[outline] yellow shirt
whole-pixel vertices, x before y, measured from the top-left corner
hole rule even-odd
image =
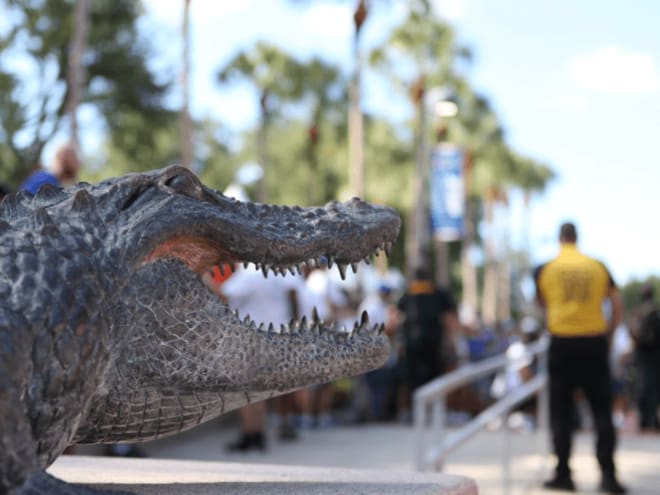
[[[559,255],[551,261],[539,267],[535,273],[535,278],[538,297],[546,309],[547,327],[553,335],[562,337],[591,336],[606,333],[607,325],[602,306],[604,300],[616,286],[607,268],[600,262],[581,253],[574,244],[563,243]]]

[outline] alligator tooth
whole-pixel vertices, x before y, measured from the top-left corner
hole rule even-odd
[[[247,269],[249,265],[249,262],[245,261],[244,260],[243,265],[244,269]]]
[[[287,268],[290,274],[292,275],[296,275],[296,270],[293,265],[289,265]]]
[[[248,315],[246,315],[243,320],[243,323],[247,325],[248,324],[250,323],[250,316]]]
[[[334,264],[334,259],[332,257],[328,256],[327,259],[327,263],[328,269],[331,269]]]
[[[308,330],[307,316],[303,316],[300,321],[300,329],[301,331],[305,331]]]
[[[309,258],[311,259],[307,260],[307,265],[311,268],[316,268],[319,266],[319,262],[315,259],[313,258]]]
[[[378,334],[383,334],[385,330],[385,325],[384,323],[380,323],[382,324],[378,325]]]
[[[265,324],[262,322],[261,322],[258,327],[258,330],[262,332],[265,330]]]
[[[364,262],[368,265],[372,264],[371,263],[370,257],[366,256],[363,259]]]
[[[282,324],[280,324],[280,334],[283,334],[288,333],[286,325]]]
[[[261,270],[264,277],[265,278],[269,277],[268,276],[269,267],[267,265],[263,264],[261,266]]]
[[[367,327],[369,323],[369,319],[368,312],[365,310],[364,310],[361,315],[360,327],[365,328]]]
[[[338,263],[337,266],[342,280],[345,280],[346,278],[346,265],[341,263]]]
[[[318,324],[318,323],[320,320],[316,306],[314,306],[312,310],[312,312],[311,316],[313,324]]]
[[[268,327],[268,333],[274,333],[275,331],[274,324],[271,322]]]
[[[392,242],[386,242],[384,245],[384,249],[388,258],[391,254],[392,248]]]
[[[358,270],[358,264],[353,262],[350,265],[352,270],[354,274],[356,274]]]

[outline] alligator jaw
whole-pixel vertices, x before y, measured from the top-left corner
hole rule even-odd
[[[156,376],[160,385],[196,392],[268,392],[272,395],[369,371],[382,365],[389,354],[389,341],[379,326],[370,326],[367,315],[349,332],[338,331],[314,317],[300,320],[279,328],[269,325],[257,326],[248,315],[238,315],[202,284],[200,277],[179,260],[162,259],[138,268],[121,299],[124,305],[117,309],[118,330],[132,344],[123,348],[123,354],[117,363],[129,363],[133,370],[126,372],[136,378],[137,388],[153,386],[152,381]],[[154,329],[148,332],[135,332],[135,328]]]
[[[392,208],[371,205],[357,198],[343,203],[332,202],[323,207],[287,207],[237,201],[202,185],[193,174],[178,167],[170,167],[163,172],[159,184],[150,191],[151,195],[162,194],[166,198],[153,204],[152,210],[141,212],[141,220],[134,225],[133,232],[139,237],[136,242],[142,263],[148,263],[164,257],[181,258],[195,273],[200,273],[217,264],[253,263],[266,274],[271,271],[281,274],[300,270],[305,265],[317,266],[323,256],[331,267],[336,262],[343,277],[349,265],[354,265],[382,250],[389,253],[400,229],[400,217]],[[170,190],[177,180],[188,185],[184,193]]]

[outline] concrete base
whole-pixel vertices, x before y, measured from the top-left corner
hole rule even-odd
[[[268,495],[293,494],[318,495],[478,495],[476,483],[466,478],[441,474],[413,473],[391,471],[287,466],[280,465],[137,459],[110,458],[79,456],[62,456],[48,469],[51,474],[66,481],[147,495],[224,495],[233,494]]]

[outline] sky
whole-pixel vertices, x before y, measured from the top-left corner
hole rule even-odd
[[[551,166],[558,175],[545,193],[532,201],[530,240],[534,262],[541,262],[557,253],[556,233],[561,221],[572,220],[578,225],[581,249],[605,262],[618,284],[660,272],[659,237],[654,219],[660,208],[660,174],[658,170],[656,140],[660,133],[660,31],[656,28],[660,13],[660,2],[649,0],[626,2],[611,0],[435,0],[438,13],[454,25],[460,42],[471,48],[475,57],[466,74],[476,90],[488,97],[505,128],[507,141],[513,149]],[[350,69],[353,0],[241,0],[191,0],[192,63],[191,106],[194,118],[214,117],[239,130],[253,125],[257,116],[254,97],[248,86],[219,87],[213,75],[232,55],[262,39],[272,41],[304,59],[317,55]],[[141,26],[157,47],[157,63],[176,67],[181,51],[179,39],[182,2],[173,0],[146,0],[147,15]],[[363,32],[365,50],[379,42],[406,11],[404,0],[371,0],[374,7]],[[411,110],[397,101],[374,78],[364,77],[364,110],[391,115],[393,119],[404,119]],[[521,242],[521,200],[514,196],[507,217],[512,243]]]

